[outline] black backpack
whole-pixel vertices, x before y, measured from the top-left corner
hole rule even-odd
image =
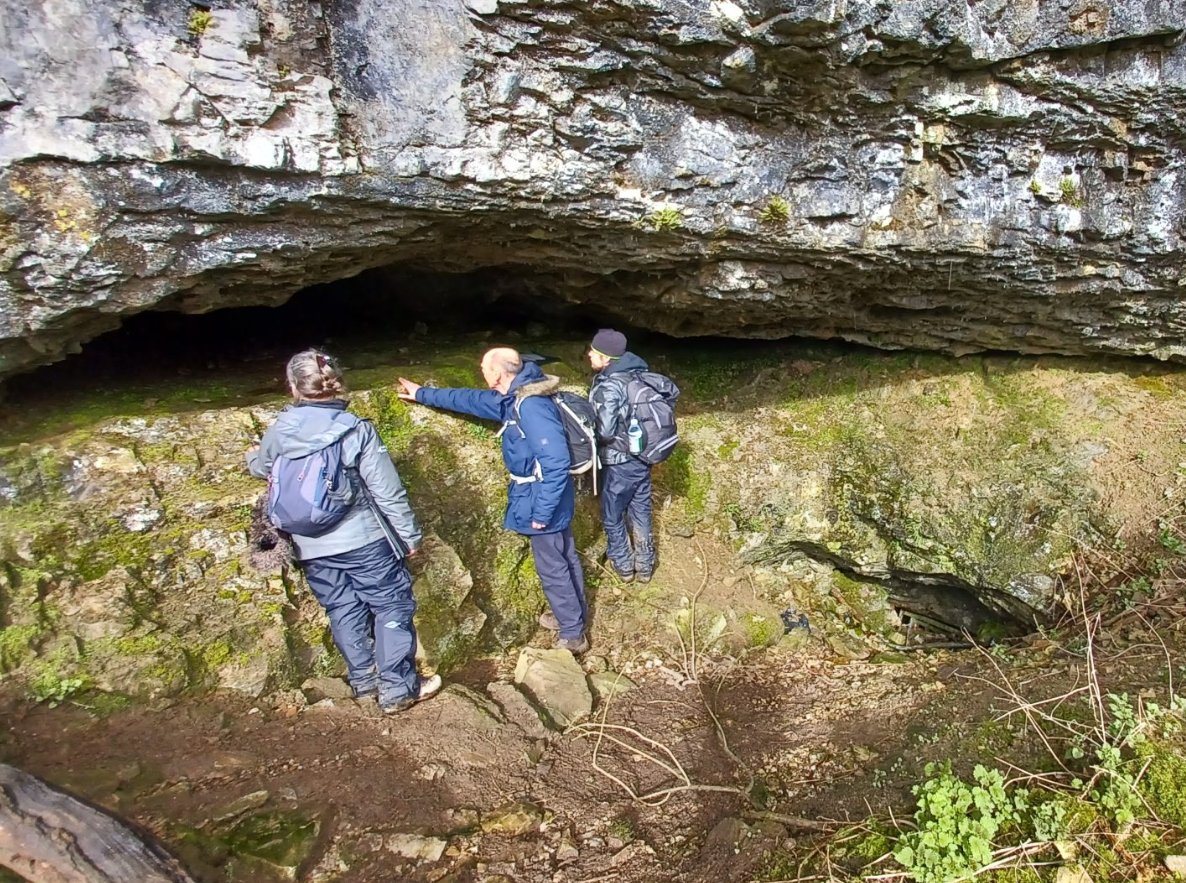
[[[596,416],[591,402],[583,396],[569,391],[560,391],[548,396],[556,404],[560,414],[565,434],[571,462],[569,472],[573,475],[591,474],[593,481],[593,494],[597,493],[597,480],[596,473],[598,465],[596,434]],[[517,400],[515,404],[516,417],[521,403]]]
[[[623,430],[629,452],[649,465],[656,465],[669,457],[679,440],[674,407],[680,392],[677,386],[666,376],[651,371],[633,371],[624,379],[627,402],[626,425]],[[642,435],[632,442],[635,423]]]

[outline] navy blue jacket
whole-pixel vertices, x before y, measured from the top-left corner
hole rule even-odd
[[[571,464],[564,427],[558,408],[549,396],[559,388],[559,379],[544,374],[537,363],[526,361],[505,395],[495,390],[420,387],[415,401],[431,406],[502,422],[501,443],[504,463],[511,475],[525,477],[537,476],[536,481],[509,484],[504,527],[524,535],[559,532],[569,527],[574,514],[575,492],[569,469]],[[531,528],[532,521],[546,525],[542,530]]]

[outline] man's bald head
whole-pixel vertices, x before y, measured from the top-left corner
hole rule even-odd
[[[498,347],[488,350],[483,356],[481,362],[481,369],[484,377],[489,387],[505,394],[509,389],[510,384],[522,369],[522,360],[519,352],[514,349],[506,347]]]

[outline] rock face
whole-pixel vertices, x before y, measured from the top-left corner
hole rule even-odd
[[[836,337],[888,347],[1145,354],[1182,359],[1183,112],[1186,108],[1186,12],[1177,0],[806,3],[787,0],[589,0],[478,0],[395,5],[372,0],[327,4],[274,0],[235,0],[212,10],[177,2],[25,4],[1,0],[0,82],[0,377],[54,360],[133,313],[152,308],[198,312],[231,305],[279,303],[301,287],[388,265],[445,273],[497,269],[515,290],[597,307],[672,334]]]
[[[615,592],[598,565],[605,546],[595,496],[579,495],[573,529],[591,591],[591,637],[599,655],[625,645],[631,658],[648,648],[656,629],[696,636],[701,652],[740,655],[780,640],[825,640],[838,657],[855,658],[914,638],[904,613],[927,631],[997,637],[1074,603],[1076,556],[1084,548],[1135,549],[1147,531],[1165,532],[1154,553],[1164,560],[1180,551],[1170,514],[1186,495],[1181,414],[1186,413],[1186,371],[1042,357],[953,357],[868,351],[802,343],[649,349],[647,358],[679,384],[681,444],[653,473],[659,569],[649,592]],[[52,702],[86,691],[158,700],[189,690],[219,687],[254,696],[279,690],[285,705],[345,695],[341,661],[330,649],[325,617],[294,567],[263,574],[245,565],[251,509],[264,484],[245,475],[242,452],[283,404],[274,394],[258,401],[258,378],[217,372],[205,385],[160,385],[112,400],[110,389],[88,390],[74,410],[13,440],[0,435],[0,684]],[[414,564],[418,631],[429,665],[450,676],[480,654],[554,641],[536,622],[544,604],[526,538],[501,530],[507,481],[493,425],[404,404],[389,390],[393,377],[406,376],[443,386],[477,383],[473,340],[450,350],[423,341],[391,356],[399,362],[352,372],[354,412],[372,419],[396,462],[427,535]],[[529,699],[539,703],[549,725],[566,727],[619,684],[603,659],[529,646],[519,656],[514,684],[492,685],[489,698],[456,684],[412,712],[489,727],[525,743],[548,735]],[[577,377],[587,343],[584,339],[544,341],[558,376]],[[466,763],[490,763],[485,743],[475,746]],[[693,620],[687,601],[707,584]]]

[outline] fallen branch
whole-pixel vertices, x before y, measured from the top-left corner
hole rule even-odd
[[[839,823],[808,819],[769,811],[754,811],[748,810],[741,813],[742,818],[763,821],[773,821],[792,829],[829,833],[836,830]]]
[[[178,861],[149,836],[105,811],[95,808],[31,775],[8,765],[0,764],[0,863],[33,883],[194,883]]]

